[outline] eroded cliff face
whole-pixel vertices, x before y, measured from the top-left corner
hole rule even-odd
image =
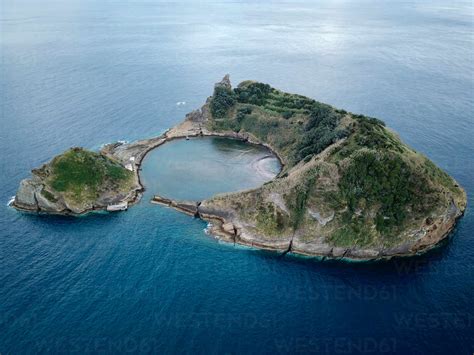
[[[45,188],[41,178],[35,175],[31,178],[22,180],[19,187],[13,203],[13,206],[19,209],[32,212],[47,211],[55,211],[59,212],[67,209],[66,204],[58,199],[50,200],[46,199],[42,193]]]
[[[413,255],[424,252],[434,247],[446,238],[465,209],[465,201],[462,196],[456,201],[449,198],[443,204],[436,208],[425,218],[420,217],[414,218],[407,225],[390,235],[375,234],[368,240],[356,233],[341,241],[333,237],[344,225],[344,220],[340,218],[347,210],[334,208],[316,192],[311,198],[316,200],[321,197],[320,202],[309,202],[305,207],[301,223],[297,228],[291,223],[293,216],[287,200],[289,191],[297,184],[290,175],[255,190],[223,195],[201,202],[198,208],[199,215],[212,223],[211,233],[227,241],[283,252],[291,252],[304,255],[334,258],[344,258],[368,260]],[[366,221],[365,230],[376,230],[376,225]],[[354,212],[361,216],[365,211],[359,210]]]

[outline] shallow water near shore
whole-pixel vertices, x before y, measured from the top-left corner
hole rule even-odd
[[[296,2],[206,1],[193,2],[68,0],[62,1],[4,0],[0,12],[2,62],[0,68],[1,139],[0,240],[0,353],[116,353],[120,352],[201,353],[329,353],[472,354],[474,347],[473,280],[474,268],[474,217],[471,211],[474,193],[473,130],[474,124],[473,81],[472,2],[420,1],[300,1]],[[286,91],[302,94],[350,111],[381,118],[407,142],[455,177],[468,193],[468,209],[447,245],[421,257],[371,264],[325,262],[221,244],[204,233],[206,222],[149,202],[153,193],[182,193],[182,198],[201,198],[227,188],[249,188],[255,176],[233,172],[226,180],[217,178],[221,164],[207,166],[213,160],[198,154],[207,150],[223,156],[219,145],[187,141],[166,144],[145,158],[143,172],[147,189],[142,201],[125,212],[76,218],[38,216],[19,213],[5,205],[28,172],[71,146],[95,148],[104,143],[120,140],[132,141],[158,135],[181,121],[186,113],[200,106],[225,73],[230,73],[234,84],[247,79],[259,80]],[[207,182],[195,178],[191,190],[175,190],[175,180],[161,186],[154,172],[168,178],[187,174],[216,181],[211,190]],[[184,159],[194,168],[190,173],[164,159],[166,154]]]

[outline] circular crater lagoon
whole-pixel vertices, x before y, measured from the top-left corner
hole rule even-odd
[[[274,178],[280,171],[281,165],[276,156],[267,148],[234,139],[217,137],[198,137],[200,138],[180,139],[171,141],[151,151],[144,159],[140,176],[148,194],[156,194],[178,200],[201,200],[209,198],[218,193],[231,192],[257,187]]]

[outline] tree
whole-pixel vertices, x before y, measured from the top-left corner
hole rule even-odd
[[[210,107],[211,112],[214,118],[221,118],[225,117],[230,108],[234,106],[235,102],[235,96],[233,92],[229,89],[223,86],[216,86],[214,90],[214,94],[211,100]]]

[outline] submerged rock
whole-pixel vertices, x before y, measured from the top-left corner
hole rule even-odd
[[[34,177],[30,179],[25,179],[21,181],[16,195],[13,204],[14,207],[20,208],[26,210],[35,211],[39,210],[37,198],[37,193],[41,191],[43,185],[42,184],[40,178]]]

